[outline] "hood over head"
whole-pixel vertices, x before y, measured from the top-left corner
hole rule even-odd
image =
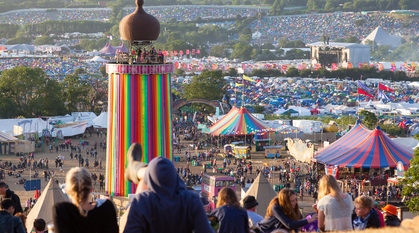
[[[186,190],[186,186],[183,181],[179,177],[173,164],[169,159],[162,157],[158,157],[153,159],[152,159],[147,168],[144,176],[144,180],[149,190],[153,192],[160,197],[169,198],[173,197],[177,195],[179,190]]]

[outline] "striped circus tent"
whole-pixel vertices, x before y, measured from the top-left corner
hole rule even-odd
[[[399,160],[404,165],[409,165],[413,155],[413,150],[398,144],[385,135],[381,129],[378,127],[371,131],[368,136],[364,137],[360,140],[356,138],[346,138],[347,140],[339,142],[342,144],[353,144],[351,140],[356,140],[359,142],[351,146],[346,146],[346,150],[335,154],[335,155],[328,158],[322,158],[319,162],[330,165],[334,165],[342,167],[371,168],[396,167]],[[317,157],[322,154],[320,152]]]
[[[234,136],[256,134],[267,132],[270,128],[260,120],[251,114],[246,108],[242,107],[241,108],[233,107],[227,114],[210,128],[210,134],[216,136]]]
[[[315,153],[314,157],[318,162],[323,163],[345,152],[351,149],[358,144],[370,134],[371,130],[364,126],[360,120],[357,120],[356,125],[352,129],[339,139],[333,143],[329,146]]]

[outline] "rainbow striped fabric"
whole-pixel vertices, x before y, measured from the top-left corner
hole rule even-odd
[[[107,170],[106,179],[106,192],[111,195],[116,196],[125,196],[135,192],[135,184],[124,180],[124,173],[127,166],[127,159],[126,154],[130,145],[134,142],[141,144],[143,151],[143,162],[147,162],[156,157],[165,157],[173,161],[171,107],[171,94],[170,73],[158,74],[159,73],[149,74],[109,73],[108,110],[107,156],[106,166]]]
[[[254,134],[258,134],[266,132],[270,129],[268,126],[250,113],[248,111],[246,108],[242,107],[241,108],[233,107],[226,115],[210,128],[210,132],[209,133],[215,136],[233,136]]]
[[[385,135],[379,127],[373,130],[366,129],[361,123],[357,123],[357,125],[343,137],[335,142],[331,145],[318,153],[313,157],[319,162],[329,165],[336,165],[342,167],[371,168],[396,167],[399,160],[404,165],[409,165],[413,155],[413,150],[398,144]]]

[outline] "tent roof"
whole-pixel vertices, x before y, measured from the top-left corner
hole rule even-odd
[[[113,55],[115,54],[117,49],[110,45],[112,44],[108,43],[107,43],[104,48],[102,48],[99,52],[99,53],[104,54],[109,54]]]
[[[362,42],[362,43],[366,43],[369,39],[369,41],[373,41],[379,45],[388,45],[394,47],[399,47],[401,44],[401,38],[400,36],[390,35],[382,28],[379,26],[371,32]]]
[[[343,141],[342,138],[331,145],[338,144],[335,148],[340,148],[340,150],[335,150],[333,154],[327,157],[324,156],[323,151],[317,154],[315,157],[320,162],[331,165],[337,165],[343,167],[362,167],[371,168],[392,167],[396,167],[399,160],[405,165],[409,165],[413,155],[413,150],[398,144],[383,133],[379,127],[378,127],[372,131],[364,131],[360,130],[359,125],[347,133],[349,134]],[[352,131],[356,132],[358,133],[352,133]]]
[[[272,186],[261,172],[259,174],[253,183],[242,198],[242,201],[246,196],[250,195],[254,196],[259,204],[256,209],[256,213],[257,213],[262,216],[265,216],[267,208],[271,200],[277,196],[277,193],[274,191]]]
[[[101,112],[101,114],[97,117],[92,120],[93,122],[93,126],[96,128],[107,128],[108,114],[107,112]]]
[[[0,142],[1,142],[17,141],[19,139],[7,133],[3,132],[0,131]]]
[[[268,129],[268,126],[262,121],[248,112],[247,108],[241,107],[242,108],[233,107],[224,117],[211,127],[209,133],[215,136],[228,136],[243,135],[256,134]]]
[[[32,209],[27,216],[26,225],[28,232],[32,232],[33,227],[33,223],[36,218],[41,218],[45,220],[46,224],[52,223],[53,220],[52,215],[52,208],[55,203],[62,202],[68,202],[69,198],[64,194],[58,184],[51,178],[43,191],[40,197]]]
[[[332,158],[339,155],[352,148],[356,145],[360,143],[363,139],[369,135],[372,130],[367,129],[359,120],[352,129],[339,139],[333,143],[329,146],[315,153],[314,157],[318,162],[325,163]]]

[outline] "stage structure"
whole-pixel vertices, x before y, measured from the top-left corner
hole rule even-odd
[[[370,46],[361,44],[353,43],[346,43],[328,42],[328,40],[324,42],[317,42],[306,45],[311,48],[310,57],[312,67],[316,67],[316,65],[321,65],[322,67],[326,67],[331,68],[336,63],[336,68],[340,67],[347,68],[351,66],[358,67],[360,63],[363,64],[369,64],[370,56]]]
[[[159,37],[160,25],[156,18],[144,12],[142,6],[144,2],[140,0],[136,0],[137,8],[135,12],[123,18],[120,23],[120,33],[122,38],[128,46],[128,52],[116,52],[115,61],[106,65],[109,80],[108,99],[107,159],[106,164],[106,193],[115,196],[125,196],[135,192],[135,184],[124,180],[124,173],[127,166],[127,159],[126,155],[129,147],[134,142],[141,144],[143,151],[143,162],[148,162],[155,157],[164,157],[173,160],[172,140],[171,77],[174,67],[172,63],[165,63],[162,53],[154,50],[151,43]]]

